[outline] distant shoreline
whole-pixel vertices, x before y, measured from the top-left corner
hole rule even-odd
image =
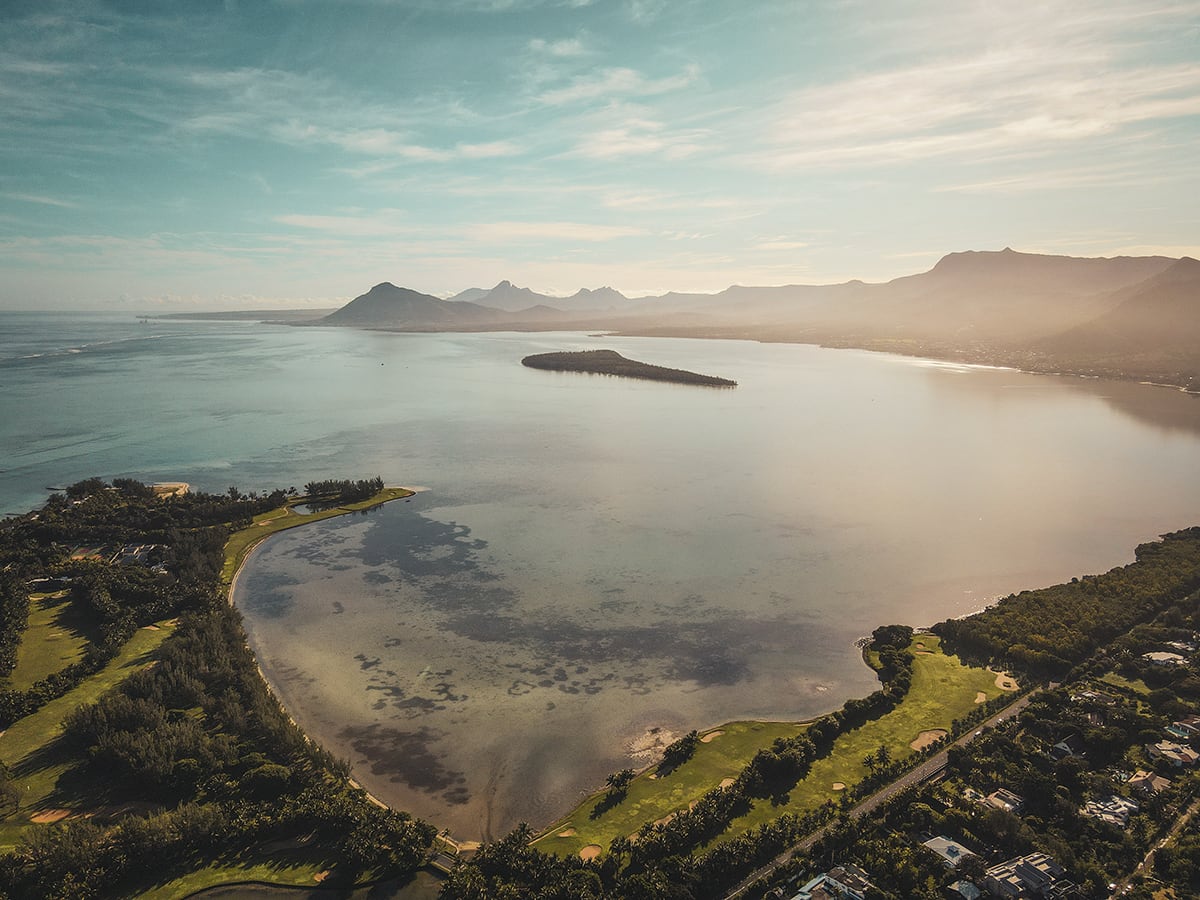
[[[1029,351],[985,347],[965,348],[898,339],[840,337],[832,334],[800,334],[789,328],[768,329],[760,326],[692,325],[654,326],[620,315],[607,320],[588,317],[573,320],[536,323],[516,321],[486,325],[437,324],[404,326],[374,325],[331,325],[320,320],[329,310],[256,310],[160,314],[148,318],[162,320],[233,321],[296,326],[355,327],[360,330],[412,334],[517,332],[530,335],[557,331],[589,333],[594,336],[666,338],[701,340],[738,340],[769,344],[791,344],[816,346],[828,349],[854,349],[944,362],[1009,369],[1030,374],[1067,376],[1133,382],[1176,390],[1192,395],[1200,395],[1200,378],[1187,371],[1169,372],[1078,364]]]

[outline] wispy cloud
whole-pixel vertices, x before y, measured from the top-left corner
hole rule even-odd
[[[973,194],[1014,194],[1060,190],[1073,190],[1086,187],[1105,187],[1147,185],[1163,182],[1168,175],[1139,167],[1127,165],[1118,166],[1100,165],[1022,171],[1007,175],[984,180],[944,185],[935,188],[935,192],[951,192]]]
[[[565,58],[582,56],[587,52],[582,41],[578,38],[562,39],[555,41],[549,41],[539,38],[530,40],[528,47],[533,51],[546,54],[553,57]]]
[[[1003,40],[1003,32],[974,52],[962,51],[927,62],[898,66],[794,91],[773,108],[764,124],[765,150],[748,158],[771,169],[883,164],[944,157],[997,159],[1048,152],[1059,146],[1099,139],[1132,125],[1186,118],[1200,114],[1200,66],[1193,62],[1127,60],[1126,39],[1115,31],[1138,13],[1128,9],[1125,15],[1100,16],[1104,25],[1114,30],[1102,40],[1096,38],[1097,22],[1088,22],[1090,40],[1080,42],[1064,35],[1059,19]]]
[[[633,114],[612,126],[587,133],[579,139],[570,155],[597,160],[608,160],[632,156],[658,155],[671,160],[682,159],[700,152],[708,133],[698,129],[679,131],[670,130],[661,122]]]
[[[501,221],[473,225],[467,228],[468,235],[475,240],[490,242],[537,240],[600,242],[648,234],[644,228],[630,226],[596,224],[558,221],[554,222],[534,222]]]
[[[759,241],[753,245],[755,249],[771,251],[791,251],[805,248],[809,246],[809,242],[792,240],[782,237]]]
[[[700,76],[701,70],[697,64],[689,64],[678,74],[656,79],[648,78],[634,69],[621,67],[608,68],[574,78],[569,85],[543,92],[537,99],[543,104],[557,106],[600,98],[653,96],[679,90],[695,83]]]
[[[413,224],[401,222],[390,210],[377,210],[368,213],[339,215],[327,214],[288,214],[276,216],[272,219],[280,224],[297,228],[324,232],[332,235],[366,237],[396,236],[414,233],[417,229]]]
[[[12,200],[41,205],[64,208],[75,209],[79,207],[77,203],[49,196],[12,192],[6,192],[0,195]]]

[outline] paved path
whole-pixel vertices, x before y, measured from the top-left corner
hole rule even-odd
[[[1035,693],[1035,689],[1012,703],[916,767],[901,776],[852,808],[849,814],[851,818],[857,818],[870,813],[887,800],[907,788],[927,781],[941,774],[947,766],[948,750],[952,747],[965,746],[984,730],[992,728],[1020,713],[1028,704]],[[798,852],[809,850],[828,830],[829,826],[825,826],[806,836],[763,866],[751,873],[726,895],[725,900],[734,900],[743,896],[750,886],[789,860]]]
[[[1153,859],[1157,851],[1173,839],[1200,807],[1200,799],[1196,799],[1178,817],[1170,829],[1160,840],[1153,844],[1143,859],[1131,873],[1118,883],[1112,892],[1114,896],[1122,894],[1130,890],[1132,878],[1138,874],[1150,876],[1153,870]]]

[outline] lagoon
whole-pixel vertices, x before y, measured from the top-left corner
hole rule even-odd
[[[1124,564],[1137,543],[1200,521],[1200,398],[1142,385],[1048,376],[809,346],[555,334],[412,335],[247,324],[5,314],[0,319],[0,511],[16,512],[42,502],[46,489],[93,475],[188,481],[201,490],[284,488],[324,477],[366,477],[426,488],[410,501],[280,534],[258,549],[242,572],[235,598],[267,677],[300,725],[354,765],[355,777],[379,796],[467,839],[500,835],[520,821],[546,825],[617,768],[649,763],[657,745],[686,730],[746,717],[790,719],[816,715],[874,687],[852,642],[882,622],[925,624],[978,609],[998,595]],[[719,372],[740,383],[727,391],[526,369],[519,362],[530,353],[598,348],[672,368]]]

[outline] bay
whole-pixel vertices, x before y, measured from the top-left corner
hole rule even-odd
[[[826,711],[874,687],[852,641],[883,622],[924,624],[979,608],[997,596],[1128,562],[1136,543],[1197,522],[1200,497],[1200,400],[1163,388],[963,366],[807,346],[557,334],[411,335],[249,324],[0,313],[0,511],[18,512],[42,502],[47,489],[93,475],[188,481],[201,490],[288,488],[321,477],[373,477],[425,488],[412,501],[278,535],[258,549],[242,573],[235,596],[264,671],[291,714],[315,737],[352,761],[356,777],[380,797],[468,838],[500,835],[521,820],[544,826],[617,768],[650,762],[655,746],[686,730],[737,718],[800,718]],[[518,362],[528,353],[601,347],[656,364],[734,378],[739,388],[721,390],[526,370]]]

